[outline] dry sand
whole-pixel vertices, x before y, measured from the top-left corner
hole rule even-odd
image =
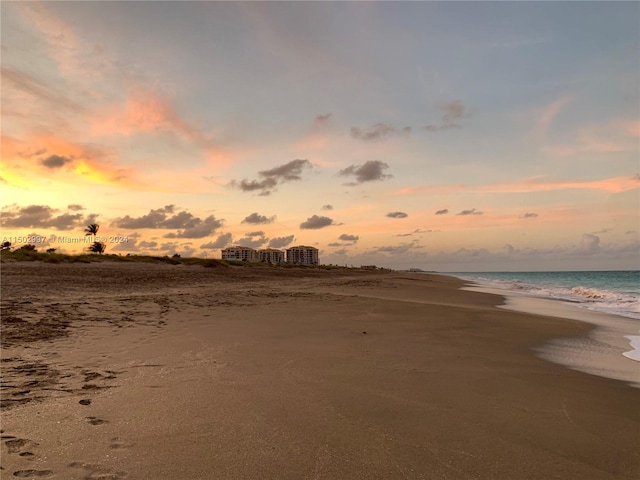
[[[586,335],[591,327],[585,323],[499,309],[500,296],[461,290],[462,282],[449,277],[404,274],[273,269],[230,269],[140,264],[64,264],[2,263],[2,478],[103,479],[561,479],[640,478],[640,390],[621,382],[568,369],[537,357],[533,351],[550,339]]]

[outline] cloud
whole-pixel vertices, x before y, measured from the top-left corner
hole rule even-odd
[[[48,103],[50,108],[57,110],[55,111],[64,110],[74,112],[82,110],[81,105],[60,93],[51,85],[44,83],[23,71],[17,70],[10,67],[3,66],[1,69],[1,76],[7,87],[24,92],[31,97]],[[3,98],[5,96],[3,91]]]
[[[318,128],[322,128],[326,126],[329,122],[332,115],[333,114],[329,113],[327,114],[321,114],[316,116],[314,120],[314,127]]]
[[[381,254],[398,255],[402,255],[407,253],[412,250],[425,248],[417,243],[417,240],[415,240],[410,243],[408,243],[392,246],[386,246],[376,247],[370,251],[365,254]]]
[[[542,177],[533,177],[506,183],[479,185],[426,185],[414,187],[407,187],[394,192],[397,195],[407,195],[428,192],[434,194],[440,194],[464,192],[497,193],[520,193],[543,192],[570,189],[576,189],[597,190],[614,193],[624,192],[640,187],[640,175],[613,177],[597,180],[582,181],[578,180],[553,180]]]
[[[210,134],[197,126],[193,125],[182,117],[170,99],[144,85],[138,84],[129,84],[124,102],[107,108],[94,115],[91,124],[91,131],[93,135],[102,136],[131,136],[141,132],[154,134],[167,133],[183,139],[189,143],[209,153],[221,153],[221,148],[214,141]]]
[[[420,229],[415,229],[415,230],[409,233],[400,234],[396,234],[395,236],[402,237],[413,236],[411,235],[417,234],[430,233],[434,232],[438,232],[441,230],[424,229],[426,230]]]
[[[339,236],[339,239],[345,241],[349,242],[353,242],[355,243],[359,240],[359,236],[355,235],[343,234]]]
[[[139,247],[142,248],[147,248],[151,249],[156,248],[158,247],[158,243],[155,241],[142,241],[139,243]]]
[[[133,218],[128,215],[122,218],[118,218],[112,222],[112,226],[123,228],[131,229],[148,228],[152,229],[163,228],[162,223],[166,220],[168,215],[173,213],[175,209],[175,205],[168,205],[159,209],[153,209],[147,214],[137,218]]]
[[[600,238],[596,235],[584,233],[580,245],[580,250],[584,252],[589,253],[596,252],[599,248]]]
[[[427,125],[422,128],[425,130],[431,132],[435,132],[460,127],[460,125],[456,122],[464,118],[469,116],[469,114],[464,106],[460,101],[456,100],[451,102],[438,104],[437,108],[443,113],[441,118],[442,122],[440,125]]]
[[[71,204],[67,206],[67,208],[68,210],[75,211],[85,210],[85,207],[81,206],[83,205],[75,204]]]
[[[86,216],[81,213],[64,213],[58,214],[59,210],[43,205],[32,205],[25,207],[19,207],[15,204],[2,208],[1,222],[2,228],[55,228],[59,230],[70,230],[76,228],[85,226],[87,224],[95,222],[96,214]]]
[[[209,235],[222,226],[222,221],[217,219],[212,215],[204,219],[199,218],[186,211],[176,212],[175,205],[168,205],[158,209],[152,209],[148,214],[135,218],[128,216],[118,218],[112,222],[112,226],[130,229],[178,229],[178,232],[165,234],[163,238],[201,238]]]
[[[109,251],[114,252],[120,251],[125,252],[140,252],[142,248],[148,249],[152,250],[154,248],[149,244],[158,246],[156,242],[147,242],[143,241],[138,244],[136,238],[132,238],[131,239],[129,235],[128,241],[115,244],[116,245],[110,244],[108,245]]]
[[[347,185],[353,186],[371,181],[382,181],[392,177],[392,175],[384,174],[384,171],[389,168],[387,163],[377,160],[371,160],[373,161],[368,161],[361,165],[352,165],[338,172],[339,176],[355,176],[356,182],[348,183]]]
[[[538,140],[545,140],[549,130],[551,129],[552,125],[556,118],[566,106],[573,100],[573,96],[566,96],[559,98],[548,104],[540,110],[537,116],[533,132],[533,136]]]
[[[485,212],[479,211],[478,211],[474,208],[468,210],[464,210],[456,214],[457,215],[463,216],[474,215],[481,215]]]
[[[534,218],[538,217],[538,214],[536,213],[531,213],[527,212],[520,218]]]
[[[328,244],[329,247],[338,247],[349,246],[353,245],[357,243],[359,239],[359,236],[355,235],[343,234],[338,237],[338,238],[344,242],[348,242],[349,243],[333,242]]]
[[[229,185],[234,188],[237,188],[245,192],[259,191],[261,196],[269,195],[274,191],[276,186],[280,184],[292,181],[300,180],[303,170],[311,168],[313,164],[305,159],[297,159],[271,169],[258,172],[260,180],[248,180],[244,179],[240,181],[232,180]]]
[[[339,256],[345,255],[349,252],[348,251],[347,249],[340,249],[333,252],[336,255],[341,255]]]
[[[290,235],[290,236],[281,237],[277,237],[270,240],[268,246],[271,248],[282,248],[292,243],[294,239],[294,235]]]
[[[232,241],[232,233],[226,233],[220,235],[215,241],[204,244],[199,247],[202,249],[222,249],[229,245]]]
[[[333,205],[329,204],[327,204],[322,206],[322,210],[333,210]]]
[[[375,141],[384,139],[386,137],[394,135],[409,135],[411,132],[411,127],[408,126],[401,129],[397,129],[393,126],[382,123],[377,123],[365,129],[362,129],[358,127],[352,127],[350,130],[352,137],[366,141]]]
[[[637,125],[635,128],[628,120],[617,119],[581,127],[560,141],[556,138],[553,142],[542,136],[542,151],[555,156],[571,156],[592,153],[632,152],[637,155],[638,147],[638,138]]]
[[[261,215],[255,212],[250,215],[244,218],[241,223],[258,224],[266,224],[271,223],[275,220],[276,216],[268,217]]]
[[[44,166],[51,169],[59,168],[63,166],[68,163],[72,162],[73,160],[72,158],[58,155],[51,155],[46,158],[41,160],[40,163]]]
[[[448,209],[442,209],[435,212],[435,215],[442,215],[450,213]]]
[[[204,219],[196,218],[189,219],[189,226],[175,233],[169,233],[164,235],[164,238],[202,238],[210,235],[222,226],[222,221],[215,218],[212,214]]]
[[[318,229],[326,227],[334,224],[334,222],[331,218],[322,216],[313,215],[313,216],[308,218],[306,221],[301,223],[300,226],[301,229]]]
[[[177,253],[184,257],[191,257],[195,254],[196,250],[191,245],[191,243],[183,243],[168,242],[161,244],[159,250],[163,251],[167,255],[172,255]]]
[[[136,173],[129,168],[123,168],[113,161],[118,155],[115,150],[91,143],[73,142],[47,133],[45,126],[39,135],[29,135],[24,138],[14,138],[2,135],[2,159],[6,177],[11,185],[23,185],[34,189],[37,183],[55,171],[57,181],[86,185],[87,181],[126,188],[158,190],[159,186],[145,184],[132,177]],[[45,156],[45,152],[55,152]]]
[[[408,214],[404,212],[398,211],[394,211],[396,212],[391,212],[386,214],[387,217],[392,218],[407,218],[408,216]]]
[[[240,239],[237,243],[240,245],[251,248],[258,248],[265,244],[269,239],[265,237],[263,231],[256,231],[254,232],[250,232],[246,234],[244,238]]]

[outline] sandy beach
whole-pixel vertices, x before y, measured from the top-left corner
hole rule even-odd
[[[506,479],[636,479],[640,477],[640,390],[624,382],[577,371],[540,358],[535,351],[552,339],[586,337],[593,326],[583,322],[503,309],[501,296],[461,289],[463,281],[447,276],[349,270],[270,269],[122,263],[60,264],[2,263],[2,478],[101,479]]]

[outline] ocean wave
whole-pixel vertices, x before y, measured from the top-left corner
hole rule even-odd
[[[542,298],[550,298],[570,302],[575,305],[587,309],[636,319],[640,319],[640,298],[637,294],[618,292],[601,288],[597,288],[578,285],[573,287],[555,285],[533,284],[514,279],[501,279],[478,276],[465,276],[464,279],[479,284],[500,289],[517,292],[524,295]]]

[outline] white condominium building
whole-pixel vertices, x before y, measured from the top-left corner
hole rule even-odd
[[[258,251],[260,261],[275,264],[284,263],[285,259],[285,255],[283,251],[270,248],[266,248],[268,249],[263,249]]]
[[[249,247],[233,246],[222,250],[222,260],[249,261],[256,262],[260,261],[260,257],[258,253],[255,249]]]
[[[319,263],[318,253],[318,249],[313,247],[307,246],[295,246],[290,248],[286,249],[286,262],[289,264],[293,264],[316,265]]]

